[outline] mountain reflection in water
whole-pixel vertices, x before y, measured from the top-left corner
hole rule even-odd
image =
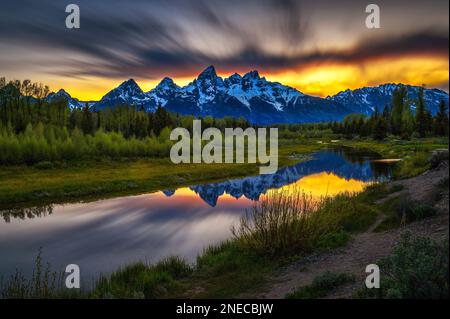
[[[390,166],[370,161],[376,157],[371,155],[338,150],[316,152],[312,160],[281,169],[273,175],[264,175],[141,195],[116,198],[86,203],[47,206],[1,212],[0,229],[0,274],[5,275],[11,274],[18,268],[27,273],[31,272],[38,249],[42,246],[44,260],[50,262],[55,269],[62,269],[68,264],[74,263],[80,266],[83,278],[88,279],[138,260],[145,260],[152,262],[170,255],[178,255],[192,262],[204,248],[229,238],[231,225],[237,223],[245,211],[253,206],[255,201],[259,199],[271,189],[300,189],[315,196],[332,196],[342,192],[360,192],[368,182],[390,178]]]

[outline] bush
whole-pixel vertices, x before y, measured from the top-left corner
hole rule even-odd
[[[403,161],[399,162],[399,164],[394,172],[394,177],[400,178],[404,178],[411,177],[418,175],[426,171],[430,167],[429,156],[429,152],[419,152],[412,156],[405,157]]]
[[[232,229],[233,234],[240,244],[260,255],[276,256],[283,256],[308,253],[317,248],[334,248],[347,242],[350,236],[348,232],[355,232],[367,229],[376,220],[376,212],[369,206],[363,203],[358,197],[351,194],[342,194],[332,198],[314,199],[296,190],[290,191],[272,191],[267,196],[254,206],[252,211],[247,213],[241,220],[239,226]]]
[[[94,289],[91,294],[91,298],[157,298],[164,297],[168,292],[176,289],[179,285],[178,280],[186,277],[192,272],[192,268],[183,260],[176,257],[171,257],[161,261],[154,265],[147,265],[141,262],[130,265],[113,273],[108,277],[101,277],[97,282]]]
[[[265,198],[256,204],[251,211],[241,218],[239,226],[232,228],[233,236],[247,247],[261,254],[268,255],[279,255],[291,252],[305,251],[309,248],[311,239],[316,230],[312,225],[310,215],[317,211],[317,203],[311,198],[300,192],[296,192],[292,194],[286,191],[273,191]]]
[[[64,280],[64,273],[60,272],[52,271],[50,263],[43,264],[42,249],[39,249],[38,253],[35,259],[34,269],[31,277],[23,275],[18,269],[11,277],[6,279],[0,276],[0,299],[37,299],[74,298],[82,298],[86,293],[82,290],[77,289],[73,290],[68,290],[65,285]]]
[[[442,149],[438,149],[438,150],[433,151],[431,155],[429,160],[431,169],[432,168],[437,168],[442,162],[450,160],[449,159],[449,151],[446,149],[440,150]]]
[[[411,222],[419,220],[430,217],[436,214],[436,210],[430,204],[414,201],[408,196],[401,196],[394,207],[398,221]]]
[[[351,238],[351,235],[346,231],[342,230],[337,232],[328,233],[320,237],[319,238],[317,242],[317,248],[323,250],[328,250],[336,248],[341,247],[347,244]]]
[[[365,288],[360,292],[360,296],[372,298],[401,299],[447,299],[449,295],[449,243],[448,238],[441,243],[439,243],[429,238],[423,237],[413,238],[410,233],[406,233],[402,237],[400,242],[394,250],[391,256],[377,261],[380,268],[380,289],[370,289]]]
[[[286,295],[286,299],[314,299],[324,297],[329,293],[339,287],[343,285],[354,281],[355,280],[353,276],[342,273],[335,273],[328,271],[321,275],[314,278],[312,284],[307,286],[298,288],[297,290],[290,294]]]

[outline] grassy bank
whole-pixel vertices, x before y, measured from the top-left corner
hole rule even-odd
[[[71,163],[56,165],[51,168],[44,168],[32,166],[0,166],[0,209],[52,203],[64,203],[73,201],[90,200],[125,195],[136,194],[170,188],[176,188],[195,184],[218,181],[230,178],[259,174],[259,165],[253,164],[183,164],[175,165],[168,159],[154,159],[150,158],[123,161],[95,161]],[[279,153],[279,166],[291,165],[303,159],[301,155],[308,154],[325,147],[315,142],[303,145],[297,144],[280,146]]]
[[[241,221],[236,227],[233,238],[218,245],[207,248],[199,255],[195,264],[190,264],[176,257],[167,258],[155,264],[148,264],[141,262],[131,264],[97,280],[92,290],[73,293],[51,281],[58,276],[48,270],[42,271],[30,281],[19,273],[8,280],[3,281],[2,297],[29,298],[43,297],[50,298],[229,298],[251,296],[263,287],[267,279],[277,268],[311,254],[331,251],[340,246],[344,246],[355,235],[365,231],[372,226],[379,215],[389,214],[391,209],[394,214],[398,206],[391,202],[381,205],[376,203],[381,199],[398,192],[401,188],[387,184],[378,184],[367,187],[364,192],[357,194],[342,194],[336,197],[315,200],[300,193],[273,192],[257,204]],[[341,274],[324,274],[310,285],[297,290],[288,298],[317,298],[353,279]],[[404,222],[411,222],[429,216],[421,213],[420,203],[409,203],[411,215],[405,220],[397,219],[391,227],[398,227]],[[407,251],[418,251],[414,247]]]
[[[86,292],[74,297],[107,298],[167,298],[171,297],[208,298],[228,298],[240,296],[258,289],[264,284],[268,274],[277,268],[293,259],[318,251],[326,251],[345,244],[355,233],[366,230],[374,222],[378,212],[372,203],[381,196],[385,196],[393,191],[381,184],[370,188],[358,195],[344,194],[334,198],[318,201],[300,194],[274,193],[257,205],[251,213],[244,218],[236,229],[234,238],[219,245],[208,248],[198,257],[195,265],[190,265],[180,259],[173,257],[152,265],[141,263],[132,264],[120,269],[108,276],[99,279],[91,292]],[[2,297],[35,297],[36,289],[19,274],[2,286],[4,291],[14,292]],[[50,291],[45,290],[45,296],[60,297],[67,296],[63,288],[57,287]],[[39,282],[39,286],[53,287],[52,285]],[[259,221],[252,226],[249,221],[255,220]]]
[[[171,163],[169,159],[155,159],[149,158],[145,159],[108,161],[102,160],[53,164],[49,167],[45,165],[25,166],[0,166],[0,209],[13,208],[54,203],[63,203],[82,200],[86,201],[90,200],[155,191],[168,188],[176,188],[195,184],[218,181],[226,179],[258,174],[258,166],[253,164],[187,164],[175,165]],[[431,151],[438,148],[448,148],[448,140],[435,138],[408,141],[389,139],[381,142],[372,140],[347,140],[335,141],[330,137],[309,139],[280,139],[279,158],[279,166],[291,165],[303,159],[305,154],[329,147],[344,146],[358,149],[374,151],[380,154],[385,158],[403,158],[396,173],[398,178],[413,176],[424,171],[429,168],[428,158]]]
[[[407,207],[397,196],[380,205],[375,202],[401,190],[398,186],[392,187],[388,184],[371,185],[361,194],[345,194],[317,201],[298,193],[273,193],[246,215],[235,229],[233,239],[205,250],[193,266],[175,256],[152,265],[138,263],[126,266],[107,276],[100,278],[92,291],[69,295],[71,297],[111,298],[168,298],[172,297],[207,298],[230,298],[249,295],[263,286],[269,274],[281,266],[312,253],[328,251],[344,245],[356,234],[370,228],[380,214],[393,217],[378,226],[384,229],[400,226],[402,222],[411,222],[434,213],[422,203],[407,201]],[[60,168],[61,175],[65,172],[79,183],[83,183],[83,178],[90,178],[87,190],[92,191],[96,181],[103,181],[106,185],[112,180],[138,183],[136,188],[118,189],[118,193],[146,191],[144,187],[159,189],[201,182],[201,175],[205,181],[255,173],[258,168],[245,165],[230,165],[225,170],[225,166],[207,165],[191,165],[173,166],[176,170],[167,172],[168,163],[163,160],[156,161],[132,163],[98,163],[105,166],[105,172],[91,167]],[[300,155],[332,145],[353,146],[363,149],[376,149],[387,158],[387,154],[405,157],[399,168],[408,176],[430,166],[428,159],[430,150],[447,147],[444,143],[425,140],[421,144],[414,142],[407,144],[396,141],[377,142],[369,141],[355,141],[351,144],[347,141],[334,142],[328,141],[315,141],[308,144],[284,144],[281,149],[282,166],[298,160]],[[2,290],[8,292],[2,297],[64,297],[69,296],[63,288],[41,283],[30,283],[20,274],[5,282]],[[64,189],[55,180],[63,184],[68,175],[54,176],[48,172],[58,172],[58,168],[46,171],[29,168],[38,175],[30,178],[35,188],[41,191],[39,176],[49,178],[44,182],[53,185],[55,193],[43,198],[52,199],[59,189]],[[292,298],[323,293],[322,286],[318,284],[300,292]],[[27,182],[9,172],[9,178],[26,187]],[[61,199],[80,198],[76,193],[73,197],[69,191],[61,194]],[[32,285],[54,287],[41,293]],[[71,181],[66,190],[79,189],[80,185]],[[339,279],[326,280],[328,287],[333,287]],[[101,190],[89,198],[106,195]],[[20,169],[16,168],[15,174],[20,176]],[[25,169],[23,177],[31,173]]]

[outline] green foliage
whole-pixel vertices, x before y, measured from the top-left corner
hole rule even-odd
[[[151,136],[143,139],[139,139],[132,137],[127,139],[119,132],[106,132],[99,130],[93,135],[83,133],[77,129],[69,132],[64,128],[49,126],[44,127],[41,123],[34,127],[29,124],[23,133],[16,134],[0,129],[0,164],[32,164],[42,162],[69,161],[79,160],[99,157],[120,158],[153,157],[161,157],[168,156],[172,144],[169,138]],[[37,168],[42,167],[41,163]]]
[[[83,291],[78,290],[74,291],[68,290],[65,286],[63,272],[59,273],[51,270],[50,264],[43,264],[42,255],[42,249],[40,249],[36,257],[33,273],[31,278],[24,275],[18,270],[10,277],[6,279],[0,276],[0,297],[3,299],[25,299],[44,298],[48,299],[61,298],[75,298],[83,296]]]
[[[171,257],[161,261],[154,265],[148,265],[141,262],[130,265],[113,273],[109,276],[101,277],[97,282],[94,289],[90,294],[92,298],[159,298],[163,297],[170,292],[176,289],[180,286],[179,280],[189,276],[192,272],[192,268],[183,260],[176,257]]]
[[[446,103],[442,100],[439,105],[439,110],[436,115],[433,121],[434,134],[439,135],[447,136],[449,133],[449,124],[448,109]]]
[[[386,104],[381,115],[376,107],[371,117],[364,117],[353,114],[349,115],[340,123],[329,123],[328,127],[336,134],[343,134],[346,138],[355,137],[365,137],[370,136],[376,140],[383,140],[392,134],[407,140],[414,136],[422,138],[428,135],[443,136],[448,136],[448,116],[446,102],[441,100],[439,112],[433,117],[426,106],[424,96],[424,89],[420,88],[418,99],[414,101],[408,97],[407,89],[403,86],[399,86],[393,93],[391,106]],[[411,107],[412,104],[416,105],[416,112],[413,114]]]
[[[400,242],[393,251],[392,255],[377,262],[381,272],[380,277],[380,289],[364,289],[359,293],[361,297],[395,299],[447,299],[449,296],[449,255],[448,238],[440,243],[426,237],[412,237],[410,233],[405,233]]]
[[[355,280],[353,276],[342,273],[335,273],[328,271],[316,277],[315,277],[311,285],[301,287],[286,296],[287,299],[315,299],[319,298],[324,297],[331,292],[337,288],[348,283],[350,283]]]
[[[349,240],[349,233],[367,229],[375,220],[377,212],[353,194],[342,194],[332,198],[323,198],[319,200],[309,197],[298,191],[291,193],[274,191],[254,206],[252,211],[242,218],[239,225],[233,228],[233,236],[245,247],[263,256],[284,256],[309,253],[317,248],[325,249],[337,247],[337,245],[344,244]]]
[[[406,178],[415,176],[420,174],[426,171],[430,167],[429,156],[429,152],[418,152],[410,156],[406,156],[399,164],[394,172],[394,176],[397,178]]]
[[[394,209],[397,216],[397,220],[407,222],[411,222],[423,219],[432,216],[436,214],[436,210],[428,203],[418,202],[413,200],[408,196],[402,196],[396,201]]]
[[[325,250],[325,251],[334,249],[340,247],[344,246],[350,241],[351,237],[350,233],[346,231],[342,230],[339,231],[327,233],[321,236],[317,239],[316,247],[321,250]]]

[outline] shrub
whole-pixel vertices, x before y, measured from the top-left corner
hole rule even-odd
[[[240,224],[232,229],[233,234],[240,244],[258,254],[272,256],[276,255],[280,256],[284,255],[301,254],[310,252],[315,248],[333,248],[348,241],[350,232],[365,230],[375,221],[376,215],[375,211],[352,194],[342,194],[332,198],[314,199],[296,190],[290,191],[272,191],[258,203],[240,220]]]
[[[429,160],[431,169],[432,168],[437,168],[442,162],[450,160],[449,159],[449,151],[445,149],[443,150],[439,149],[434,151],[433,151],[431,155]]]
[[[317,210],[317,203],[311,198],[300,192],[290,193],[286,191],[273,191],[265,198],[256,204],[250,212],[246,212],[246,215],[241,219],[238,227],[233,227],[232,232],[235,238],[251,249],[259,253],[267,255],[279,255],[287,252],[294,251],[294,252],[307,250],[314,232],[316,231],[312,226],[310,215]]]
[[[329,293],[339,287],[343,285],[354,281],[354,276],[348,275],[344,273],[335,273],[328,271],[321,275],[314,278],[312,284],[304,287],[301,287],[286,296],[287,299],[314,299],[324,297]]]
[[[176,256],[172,256],[164,259],[158,262],[153,268],[157,271],[164,271],[168,273],[176,279],[180,279],[186,277],[192,273],[192,267],[183,260]]]
[[[25,276],[18,270],[11,276],[7,279],[0,277],[0,297],[3,299],[22,299],[47,298],[51,299],[60,298],[79,298],[83,296],[85,292],[78,290],[69,290],[65,287],[64,280],[64,273],[60,272],[52,271],[50,264],[48,263],[44,265],[42,258],[42,249],[40,249],[35,259],[34,269],[31,277]]]
[[[351,236],[347,231],[341,230],[339,231],[325,234],[319,238],[316,245],[318,249],[327,250],[333,249],[336,248],[343,246],[347,244],[351,238]]]
[[[440,243],[426,237],[412,237],[410,233],[405,233],[402,237],[400,242],[393,251],[392,255],[377,262],[380,268],[380,289],[364,289],[359,292],[361,297],[395,299],[440,299],[449,297],[449,243],[448,238]]]
[[[113,273],[109,276],[103,276],[97,282],[94,289],[91,293],[91,297],[96,298],[157,298],[164,297],[168,292],[176,289],[179,285],[178,280],[186,277],[192,272],[192,268],[183,260],[176,257],[170,257],[163,260],[154,265],[149,265],[139,262],[128,266]]]
[[[436,214],[436,211],[430,204],[413,201],[409,196],[405,195],[400,197],[394,207],[397,217],[398,221],[410,222],[417,221],[425,218],[430,217]]]
[[[401,161],[394,172],[394,176],[398,178],[403,178],[412,177],[420,174],[427,170],[430,166],[429,159],[429,152],[419,152],[412,156],[406,157]]]

